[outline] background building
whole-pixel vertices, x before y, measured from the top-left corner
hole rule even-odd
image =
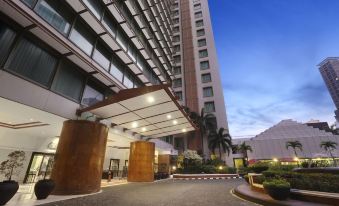
[[[216,116],[211,121],[215,122],[216,128],[224,127],[226,130],[228,128],[224,98],[220,79],[219,68],[213,34],[208,4],[208,0],[174,0],[172,7],[173,35],[173,59],[174,65],[173,74],[175,78],[173,81],[173,89],[183,105],[188,107],[192,111],[196,112],[200,114],[201,109],[205,107],[205,112],[214,114]],[[200,151],[202,150],[202,141],[200,135],[198,134],[189,134],[177,136],[171,141],[178,150],[190,149]],[[204,147],[204,154],[207,158],[209,154],[207,139],[205,138],[203,143]]]

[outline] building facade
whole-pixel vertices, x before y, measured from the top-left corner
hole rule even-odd
[[[82,119],[99,121],[109,128],[108,137],[103,169],[122,171],[128,164],[130,143],[144,138],[161,137],[193,130],[185,114],[168,89],[152,89],[154,96],[150,96],[146,87],[158,88],[157,85],[170,85],[174,77],[172,73],[172,24],[171,11],[173,0],[129,0],[125,1],[97,0],[5,0],[0,2],[0,162],[6,159],[9,153],[16,150],[23,150],[26,154],[26,160],[22,170],[17,179],[21,182],[34,182],[50,175],[49,166],[53,161],[64,121]],[[121,106],[122,112],[118,115],[103,118],[103,113],[87,112],[80,114],[76,111],[87,108],[109,99],[120,99],[124,90],[132,91],[124,94],[124,102],[114,102],[116,106]],[[158,139],[151,139],[155,144],[155,155],[172,155],[178,154],[172,145]],[[108,111],[118,112],[116,108]],[[138,96],[142,90],[144,96]],[[159,109],[160,105],[166,109]]]
[[[336,108],[335,115],[337,122],[339,122],[339,58],[337,57],[329,57],[331,58],[327,58],[318,65],[319,66],[319,70],[331,96]]]
[[[174,0],[172,7],[173,35],[173,60],[174,64],[173,73],[174,77],[173,84],[173,88],[181,103],[192,111],[199,113],[203,107],[206,113],[212,113],[215,117],[211,121],[215,122],[216,127],[221,127],[228,128],[224,98],[221,83],[220,74],[211,22],[209,10],[208,0]],[[202,151],[202,144],[205,157],[209,157],[208,141],[206,137],[202,140],[197,132],[196,134],[188,134],[176,136],[173,141],[176,148],[181,151],[187,149]]]

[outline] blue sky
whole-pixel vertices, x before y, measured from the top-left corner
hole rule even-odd
[[[331,123],[335,121],[333,112],[335,108],[316,65],[329,56],[339,56],[339,0],[209,0],[212,22],[217,49],[226,106],[231,135],[235,138],[245,135],[255,135],[284,119],[292,119],[304,122],[314,118]]]

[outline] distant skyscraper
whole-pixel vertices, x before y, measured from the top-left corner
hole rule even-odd
[[[339,121],[339,57],[329,57],[331,58],[327,58],[318,65],[319,67],[320,72],[324,80],[329,91],[333,101],[336,107],[335,116],[337,121]]]

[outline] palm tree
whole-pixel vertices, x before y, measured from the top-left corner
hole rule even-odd
[[[200,116],[198,113],[194,112],[189,112],[189,115],[190,117],[193,121],[199,128],[201,139],[202,150],[202,154],[204,154],[204,136],[212,129],[213,125],[210,120],[215,117],[214,115],[209,113],[205,114],[205,112],[204,108],[202,108],[200,114]],[[189,109],[185,111],[189,111]]]
[[[295,159],[296,157],[298,160],[297,150],[298,148],[301,152],[302,150],[302,144],[298,141],[290,141],[286,142],[286,149],[288,150],[290,146],[293,150],[295,155]],[[299,163],[297,160],[297,164],[299,168]]]
[[[237,146],[236,150],[241,152],[243,155],[245,159],[245,166],[247,165],[248,151],[253,152],[252,147],[250,145],[246,145],[246,144],[244,141],[243,143],[238,146]]]
[[[332,151],[336,149],[337,143],[332,141],[322,141],[320,145],[321,148],[324,148],[325,151],[328,152],[333,160],[333,163],[336,168],[336,163],[335,158],[332,153]]]
[[[225,133],[224,134],[225,129],[224,128],[220,128],[219,131],[210,132],[208,136],[210,140],[209,141],[209,149],[212,150],[213,154],[215,154],[215,149],[218,148],[219,150],[219,156],[221,161],[222,156],[221,155],[221,147],[223,150],[225,154],[227,152],[229,156],[232,146],[232,139],[228,131]]]

